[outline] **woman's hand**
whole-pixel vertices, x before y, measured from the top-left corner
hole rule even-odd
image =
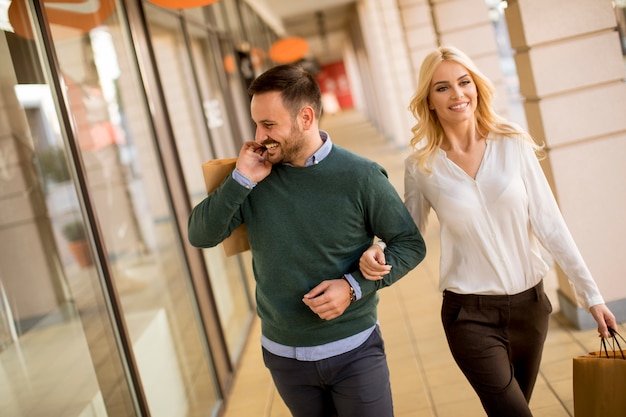
[[[609,327],[617,331],[617,325],[615,317],[605,304],[599,304],[591,307],[590,312],[598,325],[598,332],[600,333],[600,337],[605,338],[610,338],[611,336],[608,330],[608,326]]]
[[[366,279],[371,280],[380,280],[391,271],[391,265],[386,265],[385,255],[381,246],[374,244],[363,253],[359,261],[359,266],[360,270]]]

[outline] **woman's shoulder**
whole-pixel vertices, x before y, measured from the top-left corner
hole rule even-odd
[[[412,172],[416,170],[419,170],[418,163],[418,159],[415,151],[412,151],[404,160],[404,165],[406,170],[410,172]]]
[[[429,155],[423,166],[420,165],[420,161],[415,151],[411,152],[404,160],[405,172],[405,176],[410,176],[418,179],[431,177],[437,169],[438,161],[441,157],[442,151],[438,150]]]
[[[498,130],[490,133],[487,137],[487,139],[501,144],[501,146],[508,146],[525,147],[527,146],[532,147],[536,146],[530,134],[519,125],[513,122],[509,122],[501,126],[500,125]]]
[[[542,147],[536,143],[530,135],[526,133],[520,128],[520,130],[505,133],[490,135],[492,151],[492,155],[498,155],[499,158],[503,158],[511,162],[516,160],[519,161],[527,161],[531,159],[540,158],[542,154]]]

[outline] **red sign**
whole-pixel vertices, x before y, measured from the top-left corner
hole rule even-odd
[[[322,66],[322,70],[317,76],[317,80],[320,86],[323,96],[334,96],[341,109],[349,109],[354,107],[350,86],[345,67],[344,62],[337,62]]]

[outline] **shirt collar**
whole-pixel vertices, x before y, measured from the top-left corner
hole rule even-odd
[[[320,130],[320,134],[321,138],[324,143],[316,152],[307,159],[305,163],[305,167],[311,166],[316,164],[323,160],[330,152],[332,148],[332,142],[329,135],[326,131]]]

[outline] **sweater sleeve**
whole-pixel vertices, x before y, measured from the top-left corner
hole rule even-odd
[[[522,162],[524,182],[528,193],[529,214],[532,231],[538,238],[542,244],[552,255],[573,284],[579,301],[587,308],[604,302],[599,290],[566,224],[545,176],[531,146],[523,140],[519,140]]]
[[[366,187],[365,199],[367,218],[374,235],[383,240],[386,244],[385,255],[387,263],[393,266],[391,271],[383,280],[375,281],[366,280],[359,270],[351,273],[358,281],[364,295],[393,284],[417,266],[425,258],[426,250],[423,238],[396,190],[390,182],[384,169],[378,165],[378,170],[369,177],[369,183]]]
[[[227,175],[224,181],[219,187],[196,206],[193,209],[188,220],[188,240],[193,246],[205,248],[216,246],[229,236],[243,221],[240,209],[243,202],[250,192],[250,190],[236,182],[231,175]]]

